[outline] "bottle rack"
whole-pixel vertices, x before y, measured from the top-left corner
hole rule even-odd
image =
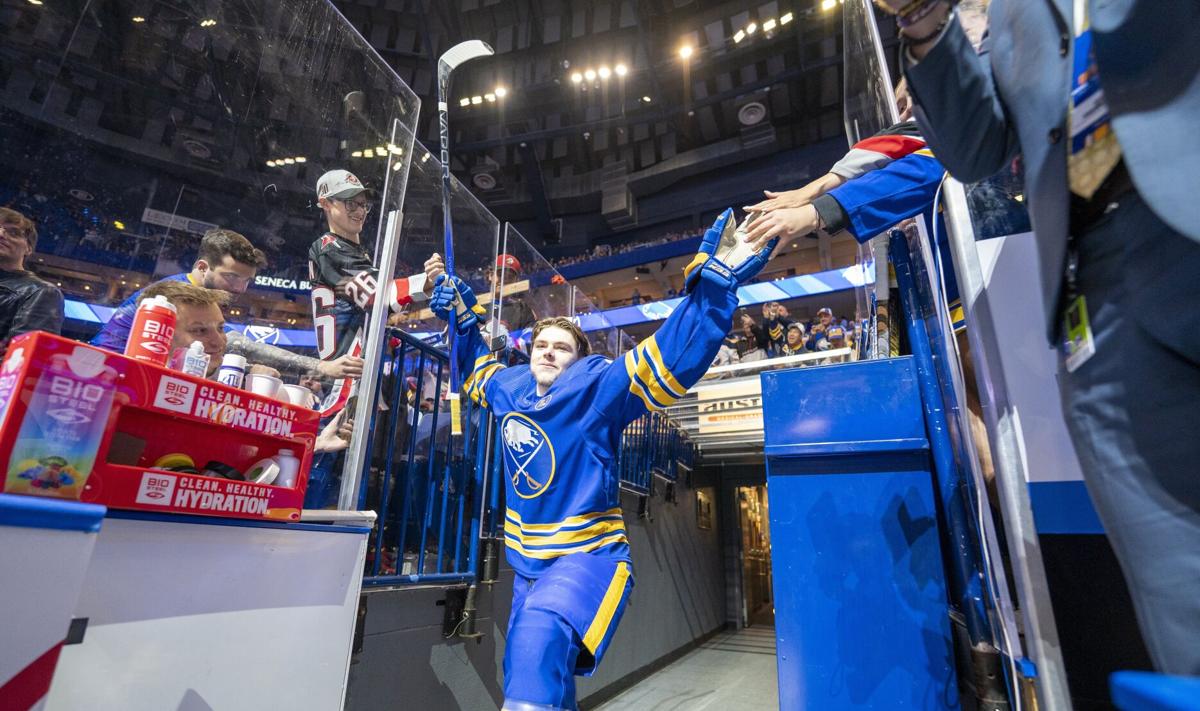
[[[113,508],[266,520],[299,521],[320,416],[317,412],[42,332],[35,332],[13,339],[0,366],[0,465],[4,465],[6,492],[60,497],[104,504]],[[180,453],[190,456],[199,470],[214,460],[245,474],[256,462],[290,447],[301,462],[295,486],[283,487],[205,475],[159,470],[152,466],[163,454]]]

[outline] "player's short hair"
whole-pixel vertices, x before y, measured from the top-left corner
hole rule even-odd
[[[565,330],[571,334],[576,343],[578,357],[583,357],[590,354],[590,342],[580,327],[570,319],[563,317],[547,317],[537,321],[533,327],[531,341],[535,340],[540,332],[549,327],[555,327]]]
[[[216,228],[207,231],[202,238],[198,253],[198,259],[204,260],[214,266],[220,264],[227,255],[233,258],[236,262],[259,269],[267,266],[267,261],[262,250],[256,248],[242,235],[234,231],[220,228]]]
[[[161,280],[146,287],[141,293],[138,299],[139,304],[145,299],[157,296],[163,296],[174,305],[205,306],[214,304],[220,307],[225,307],[231,302],[232,296],[229,292],[196,286],[184,281],[166,280]]]
[[[0,207],[0,224],[9,225],[20,231],[32,250],[35,249],[38,237],[34,221],[18,211],[4,207]]]

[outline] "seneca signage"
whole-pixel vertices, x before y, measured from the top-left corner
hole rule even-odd
[[[307,291],[311,289],[311,285],[309,281],[262,275],[255,276],[254,286],[264,288],[290,290],[300,290]]]

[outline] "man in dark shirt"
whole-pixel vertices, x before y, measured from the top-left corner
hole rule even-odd
[[[8,208],[0,208],[0,343],[28,331],[40,330],[58,334],[61,330],[63,319],[63,296],[57,288],[24,269],[24,259],[34,251],[38,235],[33,221],[16,211]]]

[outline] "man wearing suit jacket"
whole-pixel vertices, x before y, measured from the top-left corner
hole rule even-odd
[[[988,178],[1019,152],[1024,157],[1027,197],[1039,253],[1047,337],[1063,354],[1059,381],[1068,424],[1090,493],[1124,571],[1151,656],[1161,672],[1200,675],[1200,432],[1195,421],[1200,408],[1200,139],[1200,4],[1192,0],[993,0],[988,9],[988,36],[980,53],[972,47],[952,5],[944,0],[877,0],[897,15],[903,39],[902,61],[923,133],[948,172],[965,183]]]

